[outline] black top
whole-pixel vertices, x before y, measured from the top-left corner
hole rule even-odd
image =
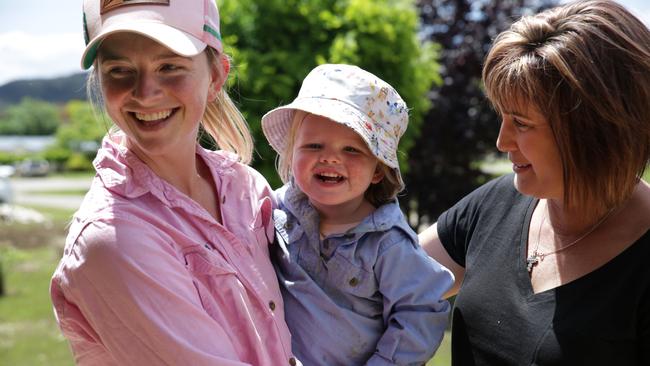
[[[525,263],[529,222],[537,200],[520,194],[513,186],[513,175],[508,175],[483,185],[440,216],[437,227],[440,239],[450,256],[465,269],[465,277],[455,302],[452,323],[452,365],[650,365],[650,243],[650,232],[646,232],[639,240],[603,266],[571,282],[553,289],[534,294]]]

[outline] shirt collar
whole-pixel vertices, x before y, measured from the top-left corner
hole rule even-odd
[[[406,221],[403,214],[400,209],[397,199],[394,200],[379,207],[372,213],[362,220],[360,224],[348,231],[347,235],[354,234],[357,238],[369,232],[387,231],[395,228],[402,231],[413,240],[417,243],[417,236],[413,230]],[[303,228],[310,223],[314,223],[318,225],[318,216],[317,212],[309,202],[306,195],[291,182],[285,185],[276,191],[278,199],[284,204],[284,208],[290,212],[300,223]]]
[[[93,163],[99,178],[107,189],[128,198],[135,198],[149,192],[162,199],[167,197],[176,189],[158,176],[141,160],[131,151],[122,144],[125,136],[122,132],[108,134],[103,140],[102,144]],[[228,176],[234,172],[232,165],[238,161],[236,154],[223,151],[215,152],[206,150],[196,143],[196,152],[206,163],[210,167],[214,178]]]

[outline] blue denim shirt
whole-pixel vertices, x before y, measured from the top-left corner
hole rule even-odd
[[[280,209],[275,209],[276,241],[272,255],[280,282],[285,305],[285,316],[291,332],[293,353],[307,366],[318,365],[421,365],[431,358],[441,342],[448,319],[449,303],[441,297],[454,282],[450,272],[432,259],[420,248],[415,232],[408,226],[396,201],[380,206],[357,226],[342,234],[333,234],[320,241],[318,214],[303,193],[290,184],[276,191]]]

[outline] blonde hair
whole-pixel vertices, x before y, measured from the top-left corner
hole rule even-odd
[[[398,193],[402,191],[404,187],[396,169],[391,168],[382,162],[378,160],[378,167],[384,174],[383,179],[379,182],[370,185],[365,193],[365,197],[373,206],[378,207],[395,199]],[[293,150],[297,133],[305,118],[310,113],[300,110],[294,110],[293,115],[286,142],[283,151],[279,153],[276,162],[276,168],[279,176],[284,183],[290,182],[292,178],[292,170]]]
[[[646,26],[619,4],[608,0],[595,0],[570,3],[532,16],[523,17],[497,37],[485,60],[482,76],[487,96],[500,114],[522,109],[529,102],[544,113],[552,129],[563,163],[564,203],[568,206],[578,206],[601,211],[617,206],[628,198],[645,169],[650,157],[650,32]]]
[[[222,88],[214,101],[208,103],[204,112],[201,124],[203,128],[210,136],[219,148],[237,154],[240,162],[247,164],[251,163],[254,146],[252,137],[248,125],[241,113],[229,97],[225,90]],[[94,109],[104,111],[104,105],[99,80],[97,67],[95,66],[89,75],[86,86],[87,90],[87,94]],[[224,72],[220,57],[228,57],[224,54],[220,54],[214,49],[208,46],[205,51],[208,61],[216,66],[221,75]]]

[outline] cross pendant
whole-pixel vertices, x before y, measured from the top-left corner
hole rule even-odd
[[[534,266],[538,264],[540,261],[540,257],[535,251],[533,254],[526,259],[527,269],[528,272],[531,273]]]

